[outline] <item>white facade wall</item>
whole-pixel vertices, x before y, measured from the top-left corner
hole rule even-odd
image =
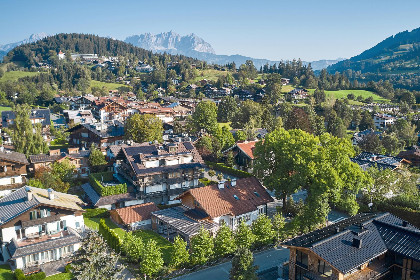
[[[14,182],[15,184],[19,184],[23,182],[22,180],[22,176],[18,175],[14,176],[12,176],[0,178],[0,185],[8,185],[13,184],[12,182],[12,178],[14,178]]]
[[[143,204],[144,202],[144,200],[130,200],[132,201],[127,201],[124,203],[125,207],[136,205]]]
[[[158,185],[154,185],[146,187],[146,193],[148,193],[161,192],[165,190],[164,186],[161,184],[156,184]]]
[[[21,227],[19,226],[15,226],[17,227],[13,227],[3,228],[2,231],[2,241],[5,242],[10,242],[13,238],[17,238],[16,234],[16,230],[17,230]]]
[[[149,219],[147,220],[135,222],[130,224],[131,228],[134,230],[138,229],[147,225],[150,225],[151,223],[151,219]]]
[[[144,164],[146,168],[157,167],[159,167],[159,160],[155,160],[153,161],[145,161]]]

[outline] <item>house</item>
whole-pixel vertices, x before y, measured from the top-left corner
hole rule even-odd
[[[418,146],[414,146],[409,149],[404,151],[402,151],[400,152],[397,157],[402,158],[409,162],[410,162],[411,165],[416,166],[420,166],[420,150]]]
[[[47,167],[51,166],[55,162],[60,162],[64,160],[68,160],[75,168],[75,175],[78,175],[84,177],[88,176],[89,172],[89,160],[90,150],[79,150],[79,148],[68,148],[66,153],[59,150],[50,150],[48,154],[44,154],[32,155],[29,156],[30,166],[30,170],[35,173],[43,167]]]
[[[149,73],[153,72],[154,68],[151,66],[147,64],[139,64],[136,68],[135,67],[136,71],[143,73]]]
[[[374,115],[374,123],[376,128],[379,129],[383,129],[394,124],[396,118],[390,115],[377,113],[377,114]]]
[[[104,152],[108,146],[113,145],[121,144],[123,140],[124,132],[124,128],[122,124],[111,125],[99,124],[80,124],[75,126],[66,132],[70,132],[69,139],[69,144],[76,147],[88,149],[90,148],[92,144],[98,147]]]
[[[176,197],[185,190],[199,186],[198,178],[202,175],[200,170],[204,167],[202,158],[191,142],[183,142],[179,143],[172,143],[163,145],[159,144],[145,144],[138,146],[126,147],[122,147],[118,155],[115,167],[119,175],[137,188],[137,197],[148,202],[153,200],[156,204],[163,203],[177,203]]]
[[[98,121],[102,123],[115,120],[121,121],[125,121],[128,116],[128,108],[119,102],[108,99],[101,99],[93,101],[91,106],[92,108],[92,112],[94,116]]]
[[[113,220],[114,221],[119,224],[130,230],[134,230],[147,227],[151,225],[151,213],[159,210],[156,205],[152,202],[147,203],[116,209],[110,211],[110,215]]]
[[[27,167],[29,164],[25,155],[21,153],[6,150],[2,147],[0,147],[0,197],[11,193],[13,189],[20,187],[26,180],[27,171]]]
[[[287,93],[292,99],[297,100],[306,99],[308,96],[308,91],[304,89],[300,88],[296,88]]]
[[[95,118],[90,110],[63,110],[63,114],[68,124],[80,124],[78,123],[86,124],[95,123],[96,119]]]
[[[97,98],[92,95],[84,95],[84,96],[73,98],[70,102],[70,109],[73,110],[85,110],[90,109],[92,102]]]
[[[58,56],[58,59],[61,60],[65,59],[65,53],[64,53],[60,50],[57,56]]]
[[[381,155],[368,152],[363,152],[350,160],[358,164],[362,169],[366,171],[369,168],[375,166],[380,170],[389,169],[393,170],[399,168],[404,163],[408,163],[407,161],[402,158],[384,155]]]
[[[42,127],[48,127],[51,125],[50,110],[48,109],[32,109],[29,117],[30,117],[31,122],[33,125],[38,123],[42,123]],[[2,128],[6,128],[14,124],[14,121],[16,117],[16,115],[14,111],[2,111],[1,115],[2,117]]]
[[[290,258],[288,264],[288,279],[308,280],[321,279],[357,280],[362,279],[419,279],[420,273],[420,230],[407,222],[391,214],[362,213],[339,222],[292,239],[281,244],[290,250]]]
[[[77,196],[56,192],[51,189],[43,189],[26,186],[24,186],[0,199],[0,226],[1,250],[0,260],[8,264],[14,269],[21,269],[26,273],[36,272],[42,270],[44,263],[59,261],[69,257],[80,248],[81,238],[80,234],[84,229],[84,222],[82,214],[84,211],[80,206],[84,204]]]
[[[352,140],[352,144],[354,145],[358,145],[365,137],[370,135],[373,134],[377,135],[379,138],[382,133],[383,132],[372,130],[374,129],[367,129],[359,132],[355,132],[353,135]]]
[[[290,79],[285,78],[281,78],[281,84],[284,86],[289,84],[290,83]]]
[[[253,162],[254,160],[254,156],[253,152],[255,148],[255,144],[260,141],[242,141],[237,143],[232,147],[223,152],[226,156],[228,152],[233,152],[234,160],[235,164],[239,167],[237,168],[250,172],[252,171]]]
[[[182,205],[191,210],[184,213],[185,215],[194,220],[206,220],[219,225],[225,224],[233,230],[243,221],[250,226],[258,217],[259,215],[267,213],[267,203],[272,202],[273,198],[268,193],[258,180],[254,177],[247,177],[249,178],[234,179],[230,182],[222,181],[217,184],[188,190],[179,196]]]
[[[144,203],[144,200],[139,200],[136,195],[132,187],[128,188],[128,192],[126,193],[112,195],[106,196],[100,196],[92,186],[88,183],[81,186],[85,194],[84,199],[92,206],[96,208],[103,208],[109,210],[136,205]]]

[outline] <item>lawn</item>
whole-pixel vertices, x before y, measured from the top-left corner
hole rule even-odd
[[[0,107],[0,112],[3,111],[8,111],[12,109],[11,107],[1,106]]]
[[[387,103],[390,101],[370,91],[362,90],[340,90],[338,91],[325,91],[327,97],[333,97],[337,99],[339,99],[346,98],[348,94],[352,93],[356,97],[361,96],[365,99],[369,97],[372,97],[374,102],[379,103]],[[313,94],[314,90],[315,89],[310,89],[308,90],[310,94]],[[359,102],[357,101],[353,100],[355,101],[353,102]]]
[[[219,77],[227,75],[228,71],[224,71],[212,69],[206,69],[204,70],[197,70],[198,72],[197,76],[194,80],[194,82],[196,82],[204,79],[208,80],[217,81]]]
[[[17,71],[8,71],[10,72],[5,72],[4,75],[0,78],[0,82],[3,82],[8,80],[13,81],[15,81],[19,79],[19,78],[26,77],[31,76],[29,77],[35,76],[39,74],[39,72],[35,72]]]
[[[283,93],[287,93],[293,90],[295,88],[291,85],[282,85],[281,92]]]
[[[9,266],[10,265],[0,265],[0,280],[13,280],[15,279],[14,275]]]
[[[119,227],[109,218],[105,218],[105,221],[109,228],[114,230],[121,239],[123,238],[125,234],[125,230],[124,230]],[[97,230],[99,229],[99,223],[101,218],[84,218],[84,222],[86,226],[92,229]]]
[[[60,139],[56,139],[50,142],[50,150],[59,149],[65,149],[69,147],[69,145],[67,141]]]
[[[130,88],[129,86],[122,84],[114,83],[110,83],[93,80],[91,80],[90,86],[93,87],[95,87],[93,86],[101,88],[105,87],[105,89],[110,90],[116,90],[122,87],[129,88]]]
[[[45,280],[68,280],[72,279],[72,277],[71,273],[58,273],[60,274],[53,275],[45,278]]]
[[[152,239],[156,241],[157,242],[157,246],[161,249],[165,263],[169,263],[171,259],[171,256],[173,248],[173,244],[158,234],[150,230],[138,230],[133,232],[134,235],[139,236],[141,237],[145,245],[146,245],[149,240]]]

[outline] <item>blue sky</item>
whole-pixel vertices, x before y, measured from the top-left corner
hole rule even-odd
[[[213,46],[217,54],[239,54],[259,58],[266,58],[274,60],[298,58],[305,60],[332,59],[339,57],[349,58],[376,44],[387,37],[402,31],[420,27],[420,0],[353,0],[349,1],[339,0],[278,0],[240,1],[232,0],[192,1],[172,0],[138,1],[114,0],[76,0],[68,1],[0,0],[0,44],[19,41],[34,33],[44,32],[51,34],[66,32],[90,33],[122,39],[130,35],[146,33],[158,33],[172,30],[182,35],[195,33]]]

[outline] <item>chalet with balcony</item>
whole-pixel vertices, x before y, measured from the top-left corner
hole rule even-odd
[[[205,220],[217,225],[227,224],[234,231],[242,221],[249,225],[258,218],[259,215],[267,213],[267,203],[272,202],[273,198],[268,193],[258,180],[254,177],[235,179],[231,181],[222,181],[217,184],[188,190],[178,197],[181,201],[182,205],[188,209],[184,214],[194,220]]]
[[[34,125],[38,123],[41,123],[42,127],[49,127],[51,124],[50,111],[49,109],[32,109],[29,118],[30,116],[31,123]],[[16,117],[16,115],[14,111],[2,111],[1,115],[2,117],[2,127],[5,128],[9,127],[14,124],[14,121]]]
[[[139,146],[122,147],[116,158],[116,162],[114,166],[120,176],[136,187],[138,197],[146,202],[151,201],[157,203],[177,203],[176,197],[186,190],[199,186],[199,179],[203,165],[203,160],[191,142],[181,142],[163,145],[145,143]]]
[[[378,129],[383,129],[394,124],[395,120],[395,117],[391,116],[392,115],[378,113],[376,114],[375,114],[373,119],[374,121],[375,127]]]
[[[6,196],[0,199],[0,262],[7,263],[14,269],[20,268],[26,273],[36,272],[42,270],[43,264],[60,260],[69,257],[80,247],[81,241],[80,233],[84,230],[84,222],[82,214],[85,211],[80,207],[83,203],[77,196],[56,192],[51,189],[48,190],[25,186]]]
[[[120,102],[107,98],[105,99],[99,99],[92,102],[92,112],[94,116],[98,121],[102,123],[110,121],[117,120],[123,122],[128,116],[128,108]]]
[[[407,222],[391,214],[362,213],[339,222],[295,238],[281,245],[290,249],[290,260],[285,268],[288,273],[288,279],[305,280],[359,280],[364,279],[368,280],[385,279],[420,279],[420,230]]]
[[[88,149],[90,148],[92,144],[100,148],[104,153],[108,146],[114,145],[118,145],[122,143],[124,134],[124,126],[120,123],[116,123],[115,125],[111,125],[99,124],[95,125],[91,124],[80,124],[66,131],[70,132],[69,140],[69,144],[76,147]]]
[[[0,155],[0,197],[10,193],[14,189],[18,188],[25,182],[27,173],[27,167],[29,164],[25,155],[21,153],[5,150],[1,146]]]
[[[244,170],[248,172],[252,172],[254,159],[254,155],[253,152],[255,148],[256,143],[260,141],[259,140],[257,141],[242,141],[235,144],[235,145],[223,152],[223,154],[227,155],[227,153],[232,152],[234,157],[235,165],[240,169]]]

